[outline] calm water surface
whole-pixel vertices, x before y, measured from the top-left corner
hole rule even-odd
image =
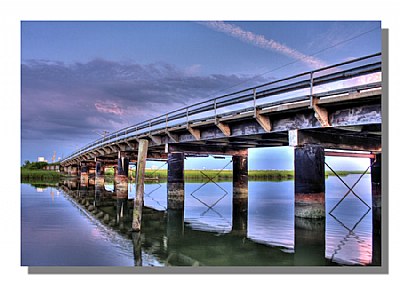
[[[39,188],[23,183],[21,187],[21,264],[31,266],[73,265],[114,266],[221,265],[275,265],[280,266],[345,264],[350,265],[371,265],[373,253],[372,211],[351,193],[339,204],[331,214],[327,214],[349,190],[335,177],[329,177],[326,181],[326,223],[314,225],[300,223],[294,219],[294,181],[273,182],[269,181],[249,181],[249,187],[247,215],[238,218],[233,212],[232,182],[207,183],[185,183],[184,215],[166,213],[167,203],[167,191],[166,183],[145,184],[145,206],[156,210],[148,219],[144,215],[141,241],[134,241],[128,236],[114,230],[98,221],[63,191],[53,187]],[[370,175],[365,175],[354,189],[355,193],[371,206]],[[350,175],[343,178],[350,187],[358,179],[359,175]],[[128,190],[128,198],[135,198],[135,187],[131,183]],[[113,184],[105,184],[104,193],[111,193],[115,190]],[[165,219],[155,218],[155,213],[164,213]]]

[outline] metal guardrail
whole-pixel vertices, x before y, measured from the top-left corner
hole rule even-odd
[[[234,112],[241,112],[254,110],[257,108],[284,102],[295,102],[302,100],[317,98],[332,95],[339,91],[343,91],[344,89],[319,93],[314,93],[314,88],[320,86],[378,72],[381,72],[381,52],[370,55],[295,75],[231,93],[193,104],[119,130],[112,133],[86,145],[62,160],[63,162],[80,155],[104,144],[114,142],[118,140],[140,135],[184,124],[188,124],[198,121],[203,121],[214,117],[216,119],[226,114],[218,114],[217,110],[221,108],[228,107],[243,103],[253,103],[251,107],[243,109],[238,109]],[[262,105],[257,105],[257,100],[263,99],[275,95],[285,94],[302,89],[310,89],[309,95],[286,99],[278,98],[278,100]],[[360,90],[371,88],[380,87],[380,82],[351,87]],[[189,121],[189,117],[210,111],[214,111],[213,117],[208,116]],[[354,67],[347,67],[353,64],[359,64]],[[182,118],[183,122],[175,122]],[[366,61],[373,61],[362,64]],[[339,69],[348,66],[343,70]],[[160,128],[163,123],[164,127]]]

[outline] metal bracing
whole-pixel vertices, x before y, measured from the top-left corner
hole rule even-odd
[[[161,205],[160,201],[157,200],[153,197],[152,196],[153,193],[162,188],[162,185],[160,184],[158,179],[157,179],[156,187],[147,193],[146,193],[147,191],[146,190],[148,190],[146,186],[145,189],[145,193],[144,191],[145,198],[146,197],[157,203],[159,206],[165,210],[168,208],[162,205]],[[149,176],[151,177],[169,162],[166,162],[163,164],[151,173],[150,174]],[[149,184],[145,185],[148,186],[148,185]]]
[[[207,174],[202,171],[200,171],[201,174],[205,177],[206,177],[207,181],[205,182],[197,188],[191,193],[191,196],[202,204],[207,208],[200,216],[204,216],[207,212],[212,211],[218,215],[219,217],[224,219],[224,217],[217,211],[214,208],[228,193],[224,188],[214,181],[215,178],[227,167],[232,163],[231,159],[229,162],[212,177],[208,176]],[[207,184],[211,182],[215,184],[224,194],[210,205],[202,200],[196,196],[194,194]]]
[[[357,227],[368,214],[371,210],[371,206],[370,206],[358,195],[354,192],[354,188],[373,165],[374,165],[375,161],[369,165],[367,169],[363,172],[354,184],[350,187],[331,167],[325,162],[325,164],[335,175],[348,189],[348,190],[342,198],[336,204],[329,212],[329,215],[345,229],[348,231],[348,232],[339,243],[334,250],[331,257],[331,261],[334,261],[335,256],[339,253],[350,239],[354,239],[361,244],[365,242],[357,235],[355,231]],[[343,201],[351,192],[356,197],[367,207],[366,211],[355,224],[351,227],[347,225],[334,215],[334,211]]]
[[[371,210],[371,208],[369,208],[360,218],[351,228],[347,226],[335,216],[334,215],[330,213],[331,216],[344,228],[348,231],[348,232],[339,243],[334,250],[331,257],[331,261],[334,261],[335,255],[337,255],[343,248],[350,239],[353,238],[359,243],[361,244],[365,242],[366,241],[362,239],[356,234],[355,230],[357,227],[361,222],[367,215]]]
[[[368,168],[363,172],[355,183],[350,188],[348,185],[330,166],[325,162],[325,165],[334,173],[336,177],[338,177],[341,182],[348,188],[348,191],[346,193],[340,200],[329,212],[330,215],[343,201],[350,193],[354,193],[352,194],[359,199],[368,209],[371,209],[371,207],[359,196],[354,192],[354,188],[358,183],[361,179],[368,171],[375,162],[368,166]]]

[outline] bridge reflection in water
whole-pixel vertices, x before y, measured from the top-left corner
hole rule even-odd
[[[354,265],[380,265],[380,235],[373,236],[372,211],[364,209],[355,200],[350,197],[344,201],[343,205],[325,219],[309,219],[294,217],[294,181],[249,181],[249,197],[232,197],[232,182],[204,183],[185,183],[185,205],[183,209],[167,209],[167,183],[146,183],[141,232],[132,232],[131,226],[132,222],[133,200],[135,193],[134,184],[130,184],[128,196],[120,195],[115,181],[100,183],[94,179],[83,180],[71,179],[65,180],[61,188],[80,203],[84,208],[102,222],[133,241],[135,266],[141,266],[143,253],[149,254],[157,258],[159,263],[168,266],[316,266],[349,264]],[[339,188],[335,179],[330,177],[327,181],[327,208],[336,204],[339,197],[335,188]],[[364,197],[371,196],[370,176],[365,176],[360,182],[358,194]],[[349,177],[350,180],[358,177]]]

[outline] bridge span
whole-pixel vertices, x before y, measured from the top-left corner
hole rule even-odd
[[[146,160],[164,160],[168,162],[168,210],[182,210],[184,198],[184,158],[192,156],[219,155],[232,155],[233,167],[233,194],[234,204],[246,204],[248,188],[248,148],[290,146],[294,148],[295,189],[295,216],[302,218],[325,218],[325,156],[367,157],[371,159],[371,168],[373,204],[374,209],[380,209],[381,186],[382,108],[381,104],[382,90],[381,77],[382,71],[381,54],[377,53],[308,72],[299,74],[203,101],[159,116],[117,131],[88,144],[60,161],[60,169],[70,175],[80,175],[81,179],[86,179],[91,174],[99,181],[104,180],[104,167],[116,166],[117,195],[127,197],[128,181],[128,164],[133,163],[137,164],[136,179],[136,198],[134,204],[132,230],[140,231],[143,201],[144,173]]]

